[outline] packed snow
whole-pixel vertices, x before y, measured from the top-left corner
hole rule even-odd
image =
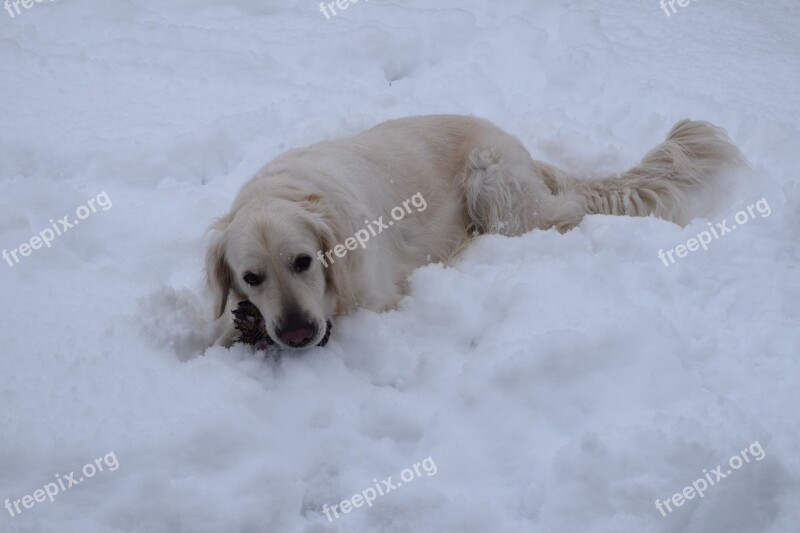
[[[657,0],[478,1],[366,0],[324,10],[312,0],[68,0],[53,2],[22,0],[0,10],[0,249],[10,253],[0,260],[0,362],[0,532],[102,532],[335,532],[589,532],[786,533],[800,531],[800,386],[800,189],[796,163],[800,141],[800,10],[795,0],[707,0],[662,8]],[[745,178],[730,176],[723,205],[684,228],[656,218],[590,216],[568,234],[541,230],[516,238],[481,236],[452,267],[432,264],[412,273],[410,294],[391,312],[360,311],[337,322],[328,346],[275,358],[246,346],[211,347],[212,309],[202,289],[205,229],[226,210],[241,185],[268,160],[287,149],[358,132],[389,118],[434,112],[484,116],[520,138],[534,156],[585,177],[616,173],[634,164],[681,118],[705,119],[725,128],[754,168]],[[737,227],[686,253],[687,243],[718,224]],[[674,262],[660,259],[658,250],[673,251]]]

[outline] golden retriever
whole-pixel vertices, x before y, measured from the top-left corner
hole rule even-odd
[[[585,214],[657,216],[682,224],[689,222],[689,200],[711,187],[722,170],[744,164],[741,154],[722,130],[706,122],[683,120],[674,126],[664,142],[648,153],[639,165],[617,176],[581,181],[548,164],[534,160],[518,140],[482,118],[442,115],[411,117],[385,122],[353,137],[327,141],[279,155],[242,187],[229,212],[214,224],[206,258],[207,282],[215,297],[214,309],[218,317],[225,315],[230,293],[238,300],[250,300],[263,315],[268,335],[283,347],[298,348],[316,345],[326,333],[326,322],[362,306],[379,312],[395,306],[406,290],[406,278],[413,269],[433,261],[446,262],[467,244],[472,234],[487,233],[518,235],[536,228],[565,231],[577,225]],[[229,346],[236,336],[230,320],[222,320],[224,329],[216,343]]]

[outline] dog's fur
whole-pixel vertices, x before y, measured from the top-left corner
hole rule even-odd
[[[314,333],[303,345],[315,345],[324,335],[326,321],[363,307],[379,311],[393,307],[405,293],[407,277],[412,270],[431,261],[448,261],[477,233],[516,235],[538,228],[565,231],[577,225],[585,214],[654,215],[683,225],[691,219],[687,207],[694,196],[712,187],[717,176],[727,168],[745,164],[741,155],[722,130],[706,122],[683,120],[675,125],[665,141],[647,154],[639,165],[615,177],[581,181],[546,163],[533,160],[520,141],[485,120],[468,116],[418,116],[385,122],[354,137],[323,142],[279,155],[243,186],[229,213],[214,224],[206,261],[207,281],[215,296],[215,313],[225,315],[230,292],[238,300],[251,300],[263,314],[269,335],[287,348],[279,332],[304,321]],[[365,248],[352,251],[325,268],[316,253],[331,249],[380,216],[418,192],[424,197],[428,208],[395,222],[392,228],[371,238]],[[299,273],[294,262],[301,255],[312,257],[311,267]],[[247,272],[262,276],[264,281],[255,288],[242,281]],[[217,343],[230,346],[235,332],[229,324]]]

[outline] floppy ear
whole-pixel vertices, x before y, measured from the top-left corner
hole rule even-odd
[[[333,249],[336,245],[344,241],[345,237],[337,215],[323,199],[316,195],[308,195],[300,204],[311,216],[312,229],[318,235],[322,252]],[[349,275],[352,268],[348,268],[348,261],[354,261],[359,259],[347,256],[343,258],[336,258],[335,262],[324,268],[326,283],[326,290],[332,291],[336,297],[336,305],[335,314],[342,314],[355,305],[355,297]]]
[[[224,314],[231,285],[231,273],[230,268],[225,258],[225,248],[226,238],[225,229],[228,223],[224,219],[215,223],[209,230],[215,232],[210,241],[207,251],[205,264],[206,274],[206,285],[213,294],[214,300],[214,308],[217,319]]]
[[[352,306],[353,294],[352,288],[349,277],[349,270],[346,265],[344,258],[337,258],[337,261],[325,268],[326,286],[337,296],[337,314],[343,314],[348,308]],[[323,253],[328,250],[332,250],[338,243],[343,241],[336,238],[336,233],[324,224],[320,228],[320,240]]]

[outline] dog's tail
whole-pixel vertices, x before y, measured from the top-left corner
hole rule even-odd
[[[561,172],[543,172],[547,184],[555,195],[573,196],[576,192],[584,214],[603,214],[641,216],[654,215],[683,225],[691,221],[692,207],[698,203],[698,199],[714,194],[719,176],[726,170],[747,166],[745,158],[723,130],[709,123],[700,121],[682,120],[673,127],[665,141],[645,155],[641,163],[621,175],[586,181],[575,180]]]

